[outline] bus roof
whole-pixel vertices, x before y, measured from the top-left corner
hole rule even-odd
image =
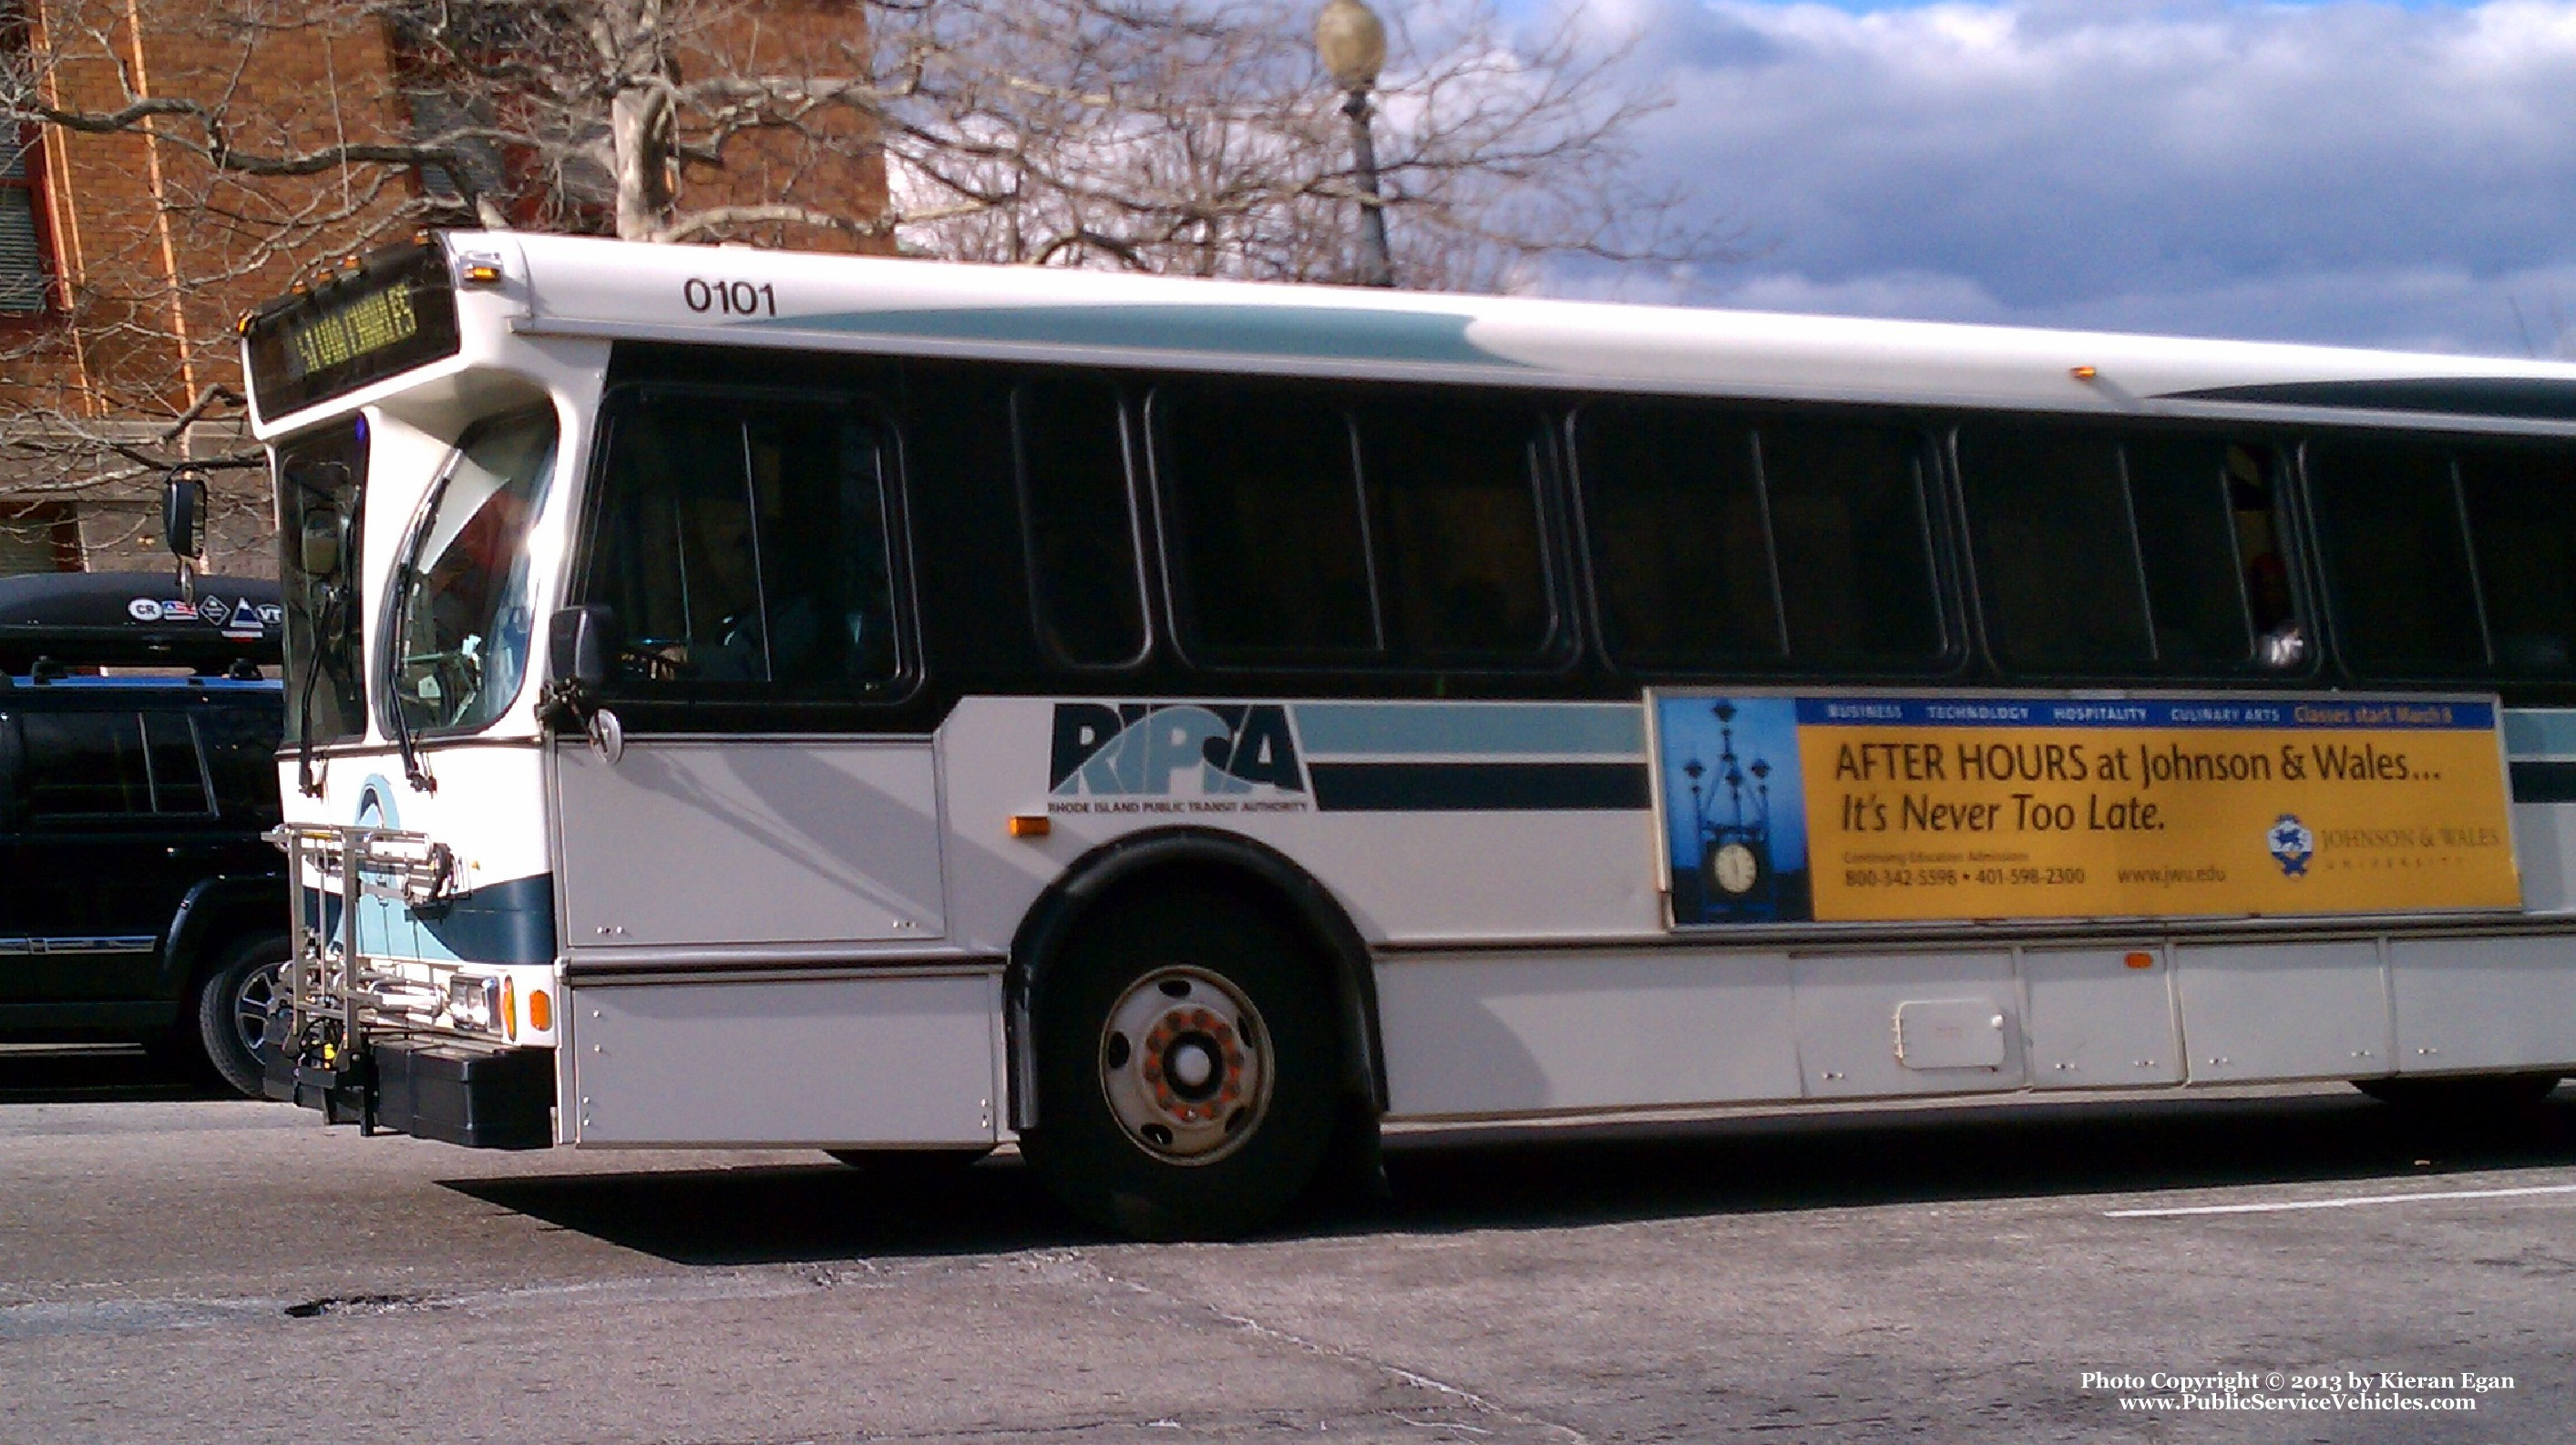
[[[452,255],[496,260],[524,286],[520,331],[763,346],[987,356],[1205,370],[1428,377],[1543,386],[2094,411],[2263,407],[2460,416],[2576,424],[2576,364],[2318,346],[1180,278],[724,248],[643,245],[588,238],[454,233],[446,239]]]
[[[511,233],[445,232],[437,238],[446,263],[411,269],[422,251],[389,252],[321,289],[255,312],[248,340],[259,358],[302,336],[313,365],[348,373],[328,394],[296,393],[298,366],[271,364],[273,395],[259,403],[260,435],[271,436],[432,379],[509,363],[510,334],[1117,367],[1907,406],[2442,425],[2576,435],[2576,364],[2437,353],[1201,279]],[[406,317],[454,314],[454,330],[377,324],[372,287],[411,285],[413,306],[377,308]],[[424,358],[399,375],[370,369],[404,363]]]

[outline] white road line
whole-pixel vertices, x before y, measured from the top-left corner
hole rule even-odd
[[[2471,1200],[2566,1194],[2576,1194],[2576,1184],[2565,1185],[2363,1196],[2339,1199],[2105,1211],[2105,1218],[2145,1218],[2242,1214],[2342,1208],[2431,1201]]]

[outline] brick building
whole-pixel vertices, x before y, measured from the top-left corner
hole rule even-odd
[[[341,144],[403,144],[466,120],[507,129],[545,107],[512,96],[513,49],[577,42],[566,8],[515,0],[438,7],[446,19],[471,8],[485,20],[471,45],[431,43],[394,8],[351,0],[0,0],[0,58],[47,107],[98,115],[161,106],[149,125],[102,134],[31,123],[0,154],[0,573],[163,566],[156,525],[162,468],[182,457],[218,462],[209,555],[216,571],[272,572],[267,478],[248,466],[233,323],[244,310],[348,252],[401,239],[425,224],[474,224],[477,216],[540,229],[613,230],[608,172],[507,143],[477,143],[461,153],[479,207],[438,167],[331,165],[300,174],[243,174],[210,163],[210,136],[246,155],[284,156]],[[683,204],[696,207],[794,198],[847,217],[883,215],[884,173],[852,122],[820,134],[750,133],[726,148],[723,170],[690,165],[677,176]],[[725,0],[700,6],[678,71],[804,74],[857,37],[860,11],[846,0]],[[872,246],[841,231],[775,227],[751,240],[810,248]]]

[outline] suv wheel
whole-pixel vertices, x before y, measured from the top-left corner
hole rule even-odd
[[[195,1000],[196,1040],[208,1064],[231,1087],[252,1098],[264,1098],[265,1051],[262,1043],[270,1009],[277,996],[291,944],[284,933],[272,933],[239,939],[220,953],[202,979]]]

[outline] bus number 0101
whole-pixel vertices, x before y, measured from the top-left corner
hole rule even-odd
[[[777,315],[776,295],[771,284],[742,281],[712,281],[692,277],[683,282],[683,301],[692,312],[704,314],[713,311],[725,315]]]

